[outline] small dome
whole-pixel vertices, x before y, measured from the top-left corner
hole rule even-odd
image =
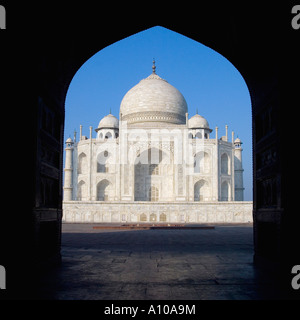
[[[197,129],[199,128],[210,129],[207,120],[203,117],[197,114],[196,114],[188,120],[188,127],[191,129]]]
[[[72,143],[73,142],[71,138],[69,137],[66,141],[66,143]]]
[[[98,130],[104,128],[119,128],[119,121],[116,117],[111,114],[109,114],[100,120],[98,127]]]
[[[234,143],[239,144],[241,144],[242,143],[240,139],[237,137],[234,141]]]

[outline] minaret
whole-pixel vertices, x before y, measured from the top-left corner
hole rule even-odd
[[[243,172],[244,170],[242,166],[242,149],[241,144],[242,144],[241,140],[238,138],[234,140],[234,147],[235,145],[234,154],[234,172],[235,178],[234,176],[235,184],[235,201],[243,201],[244,199],[244,195],[243,176]]]
[[[83,140],[82,139],[82,127],[84,126],[80,125],[80,134],[79,141]]]
[[[65,167],[64,172],[65,170],[64,185],[64,201],[72,201],[73,199],[72,195],[73,191],[72,179],[73,177],[73,168],[72,163],[73,159],[73,144],[74,144],[71,138],[66,139],[66,146],[65,150],[66,152],[65,163]]]

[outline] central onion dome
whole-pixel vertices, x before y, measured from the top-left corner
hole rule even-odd
[[[135,86],[126,93],[121,103],[120,112],[122,115],[122,120],[128,122],[128,124],[150,122],[164,122],[176,124],[185,124],[186,122],[187,104],[185,99],[179,91],[165,80],[158,76],[155,71],[155,63],[153,60],[153,73],[145,79],[142,80]]]

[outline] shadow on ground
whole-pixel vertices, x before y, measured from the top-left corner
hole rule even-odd
[[[248,300],[281,299],[282,297],[272,277],[253,265],[253,232],[252,225],[236,226],[215,226],[215,228],[185,229],[167,229],[133,230],[102,229],[92,228],[96,225],[67,224],[63,225],[62,242],[62,264],[54,270],[43,275],[39,285],[38,298],[43,299],[74,300]]]

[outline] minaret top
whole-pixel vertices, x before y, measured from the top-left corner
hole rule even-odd
[[[240,149],[242,148],[241,144],[242,146],[242,141],[237,137],[234,141],[235,148],[237,149],[241,148]]]
[[[66,142],[66,148],[71,148],[72,147],[74,143],[72,139],[71,138],[70,136],[66,141],[65,144]]]

